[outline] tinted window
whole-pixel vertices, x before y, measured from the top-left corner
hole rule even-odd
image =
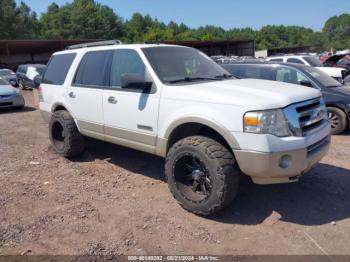
[[[268,67],[254,66],[247,66],[242,68],[241,75],[242,78],[247,78],[264,79],[268,80],[272,78],[271,77],[272,69]]]
[[[19,66],[19,67],[17,71],[20,73],[26,73],[26,66],[23,65]]]
[[[161,81],[169,83],[183,79],[199,79],[199,81],[210,81],[228,73],[228,72],[203,53],[193,48],[181,47],[164,47],[156,47],[144,48],[143,51],[151,64],[154,70],[160,79]]]
[[[302,58],[308,62],[310,66],[317,67],[322,66],[321,62],[317,57],[313,57],[312,56],[308,57],[304,57]]]
[[[293,63],[300,64],[304,64],[302,60],[295,58],[288,58],[287,61],[287,63]]]
[[[64,54],[56,55],[52,56],[48,64],[45,74],[44,74],[42,82],[48,84],[61,85],[64,83],[66,76],[73,61],[76,55],[75,53],[70,53],[68,54]]]
[[[109,63],[111,51],[97,51],[91,52],[86,53],[80,63],[75,77],[74,84],[88,86],[107,86],[109,75]]]
[[[0,69],[0,76],[4,76],[15,75],[13,74],[15,73],[10,70],[6,69],[2,69],[1,71]]]
[[[115,88],[120,88],[121,84],[121,77],[126,74],[135,74],[145,78],[145,66],[143,62],[138,54],[135,50],[130,50],[124,49],[126,50],[115,50],[114,53],[111,70],[111,86]]]
[[[306,67],[304,70],[313,77],[320,83],[324,86],[327,87],[332,87],[341,86],[341,84],[336,80],[331,77],[322,71],[316,68],[310,67]]]
[[[276,81],[284,82],[288,83],[295,84],[299,85],[302,80],[310,81],[304,74],[294,69],[290,68],[286,68],[282,67],[276,69]]]
[[[279,59],[270,59],[267,61],[274,62],[283,62],[283,59],[281,58],[277,58]]]
[[[241,77],[240,72],[241,71],[240,68],[241,68],[240,65],[223,65],[221,66],[231,74],[236,77],[240,77],[239,78]]]

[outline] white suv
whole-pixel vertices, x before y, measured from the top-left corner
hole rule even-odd
[[[71,47],[67,50],[53,54],[39,88],[41,114],[49,123],[49,134],[54,149],[64,157],[75,157],[84,151],[84,136],[91,137],[158,155],[166,158],[165,171],[170,190],[179,203],[186,209],[199,215],[209,215],[228,205],[237,194],[241,172],[251,177],[255,183],[264,184],[292,182],[318,162],[327,152],[330,142],[330,128],[325,106],[319,91],[306,87],[277,82],[248,79],[243,80],[235,79],[206,55],[193,48],[169,45],[123,45],[106,42]]]
[[[308,55],[287,55],[285,56],[278,56],[270,57],[266,58],[266,61],[273,62],[291,63],[302,64],[310,66],[315,67],[327,74],[335,79],[340,82],[343,82],[343,77],[346,70],[346,69],[342,68],[330,67],[322,66],[321,62],[317,57]]]

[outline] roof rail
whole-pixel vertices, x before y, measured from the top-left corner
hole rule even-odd
[[[106,40],[108,41],[103,41],[93,42],[78,44],[69,46],[65,49],[76,49],[88,47],[106,46],[111,45],[118,45],[122,44],[122,41],[118,40]]]

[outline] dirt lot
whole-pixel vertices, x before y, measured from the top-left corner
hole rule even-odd
[[[30,249],[32,254],[239,254],[350,254],[350,134],[333,137],[331,150],[326,158],[304,177],[299,183],[284,185],[258,186],[246,179],[242,182],[240,193],[232,205],[225,211],[213,217],[203,218],[184,211],[172,197],[163,178],[163,159],[121,147],[96,141],[89,141],[87,150],[82,157],[71,161],[62,158],[53,152],[48,139],[47,125],[33,107],[31,91],[25,91],[27,106],[23,111],[0,111],[0,254],[19,254]]]

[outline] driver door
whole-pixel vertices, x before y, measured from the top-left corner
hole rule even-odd
[[[158,123],[159,92],[154,88],[149,92],[146,93],[136,89],[123,89],[121,86],[121,79],[124,74],[132,74],[139,75],[148,81],[152,81],[147,71],[146,67],[137,51],[132,49],[116,49],[113,54],[110,77],[110,88],[103,90],[103,105],[105,134],[106,140],[115,143],[151,153],[155,152]]]

